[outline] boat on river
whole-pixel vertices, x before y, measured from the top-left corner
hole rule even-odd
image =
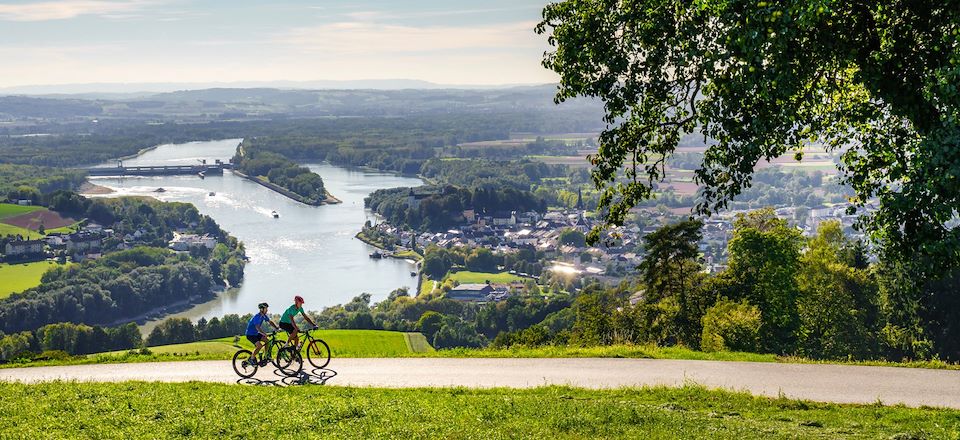
[[[159,193],[163,193],[167,191],[164,188],[160,187],[155,190],[152,192]]]
[[[211,192],[208,193],[208,196],[212,197],[216,195],[216,193],[211,191]]]
[[[279,214],[275,211],[271,211],[273,212],[271,213],[272,217],[276,219],[279,218]]]
[[[373,259],[379,259],[383,258],[383,254],[379,251],[376,251],[370,254],[369,253],[369,257]]]

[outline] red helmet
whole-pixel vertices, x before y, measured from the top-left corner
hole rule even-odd
[[[294,299],[295,302],[304,303],[304,299],[301,296],[297,295]]]

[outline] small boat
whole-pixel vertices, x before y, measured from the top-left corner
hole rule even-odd
[[[160,187],[153,191],[153,192],[158,193],[163,193],[167,191],[164,188]]]
[[[276,219],[277,218],[279,218],[279,214],[275,211],[272,211],[271,216],[272,214],[272,217]]]
[[[411,271],[410,274],[411,277],[415,277],[417,276],[417,272],[413,271]]]
[[[383,258],[383,254],[381,252],[377,251],[373,252],[374,253],[369,254],[369,257],[373,259],[379,259]]]
[[[216,195],[216,193],[211,191],[211,192],[208,193],[208,196],[212,197]]]
[[[199,171],[201,172],[198,172],[198,176],[202,179],[206,178],[205,177],[205,173],[203,171]]]

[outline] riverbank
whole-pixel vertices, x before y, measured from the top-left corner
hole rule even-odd
[[[313,202],[287,189],[256,176],[249,176],[235,169],[231,172],[240,177],[255,182],[269,189],[285,196],[300,203],[312,206],[319,206],[333,204],[339,204],[343,202],[332,195],[325,189],[324,189],[326,197],[324,200]]]
[[[115,192],[113,189],[95,184],[88,180],[83,182],[77,190],[78,194],[83,195],[103,195],[110,194]]]
[[[360,231],[354,236],[359,240],[382,251],[382,255],[385,257],[405,260],[416,263],[423,258],[421,254],[407,248],[400,246],[395,247],[399,250],[388,250],[383,244],[371,239],[362,231]]]

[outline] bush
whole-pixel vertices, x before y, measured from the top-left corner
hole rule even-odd
[[[70,359],[72,356],[65,351],[61,350],[46,350],[32,357],[34,361],[59,360],[63,360]]]
[[[703,327],[701,339],[701,349],[706,352],[721,351],[726,350],[756,352],[759,348],[759,333],[761,322],[760,310],[746,301],[738,302],[722,299],[707,311],[702,320]]]

